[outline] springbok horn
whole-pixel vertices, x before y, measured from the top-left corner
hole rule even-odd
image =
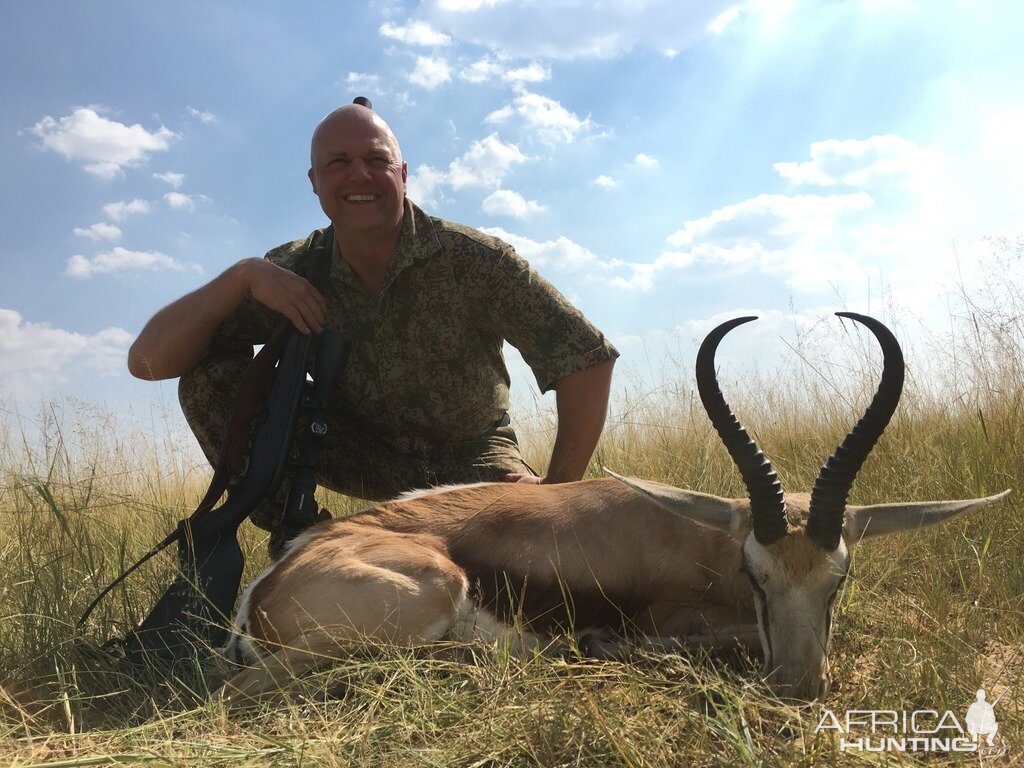
[[[889,329],[879,321],[868,316],[849,312],[838,312],[838,316],[853,319],[871,330],[881,347],[883,355],[883,370],[877,391],[865,413],[820,471],[812,490],[806,533],[816,543],[827,551],[837,549],[841,538],[848,495],[858,472],[889,422],[899,402],[904,381],[904,359],[898,342]]]
[[[718,385],[714,362],[716,350],[723,337],[733,328],[758,318],[750,316],[733,319],[718,326],[703,341],[697,355],[696,366],[696,379],[699,393],[707,414],[740,472],[745,483],[750,501],[753,531],[758,542],[767,545],[786,535],[788,528],[782,487],[769,461],[732,413]]]

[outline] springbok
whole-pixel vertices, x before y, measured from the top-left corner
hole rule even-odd
[[[741,317],[720,325],[701,343],[695,374],[703,405],[744,480],[749,498],[730,499],[619,476],[558,485],[485,483],[418,491],[344,518],[321,523],[295,538],[285,555],[245,590],[226,655],[251,666],[232,677],[218,695],[256,694],[305,671],[330,652],[365,641],[406,644],[436,641],[503,640],[526,652],[544,647],[544,638],[576,636],[580,650],[599,656],[613,656],[620,640],[631,638],[658,647],[760,644],[764,658],[763,673],[777,696],[807,701],[825,693],[832,604],[850,568],[850,547],[862,539],[934,524],[1004,497],[1008,492],[971,500],[849,506],[846,500],[857,473],[894,412],[902,391],[905,363],[897,340],[881,322],[862,315],[838,312],[867,326],[880,343],[885,361],[879,387],[867,411],[821,471],[810,494],[784,494],[772,466],[729,409],[716,380],[713,356],[724,334],[755,317]]]

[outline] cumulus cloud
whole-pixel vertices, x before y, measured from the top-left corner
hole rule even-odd
[[[365,73],[353,72],[348,72],[345,82],[350,87],[358,89],[377,91],[380,86],[380,79],[378,75]]]
[[[710,34],[708,27],[725,12],[736,4],[735,0],[711,0],[699,3],[682,3],[677,0],[607,0],[601,4],[601,12],[582,12],[578,0],[545,0],[541,2],[489,2],[485,0],[425,0],[417,9],[417,16],[443,29],[457,41],[481,46],[509,57],[567,60],[586,58],[608,59],[620,56],[639,46],[660,52],[681,50]]]
[[[172,192],[164,194],[164,199],[171,208],[191,212],[195,210],[195,201],[198,196],[192,196],[177,192]]]
[[[538,241],[509,232],[501,228],[481,228],[484,232],[505,241],[513,246],[515,250],[535,267],[570,273],[583,273],[589,275],[599,272],[603,272],[622,265],[620,260],[603,260],[587,248],[564,236],[560,236],[554,240]]]
[[[459,75],[460,79],[470,83],[477,84],[495,80],[500,80],[517,85],[524,83],[541,82],[551,78],[551,70],[539,62],[534,61],[522,66],[511,66],[503,58],[486,55],[460,70]]]
[[[433,57],[417,56],[414,70],[407,75],[409,81],[414,84],[432,90],[451,80],[451,70],[446,60],[441,57]]]
[[[379,33],[383,36],[407,44],[425,46],[446,46],[452,43],[450,36],[437,31],[426,22],[418,21],[410,21],[401,26],[386,22],[379,29]]]
[[[535,61],[526,66],[511,69],[503,73],[503,78],[508,81],[515,82],[541,82],[551,78],[551,69]]]
[[[109,251],[98,254],[90,258],[77,254],[69,258],[65,270],[66,275],[79,279],[86,279],[98,274],[123,273],[145,271],[160,271],[165,270],[182,271],[189,268],[201,271],[194,265],[187,265],[158,251],[134,251],[118,246]]]
[[[636,166],[640,168],[651,169],[659,167],[659,162],[657,158],[644,153],[638,153],[635,157],[633,163]]]
[[[122,222],[131,215],[150,212],[150,203],[140,199],[134,199],[129,202],[122,201],[105,204],[103,208],[104,213],[110,218],[118,222]]]
[[[465,67],[460,71],[459,76],[464,81],[476,84],[482,83],[501,76],[505,71],[504,66],[495,59],[489,56],[485,56]]]
[[[425,205],[435,205],[445,198],[444,192],[448,188],[457,190],[476,187],[497,189],[514,166],[530,160],[515,144],[503,142],[496,134],[490,134],[485,138],[475,141],[462,155],[451,161],[446,171],[427,165],[418,166],[410,173],[407,184],[407,194],[412,200]],[[525,199],[522,204],[527,212],[536,212]],[[493,200],[491,206],[499,204]]]
[[[697,242],[711,239],[721,245],[745,242],[756,237],[772,249],[786,246],[797,238],[829,231],[838,215],[863,210],[874,206],[874,200],[864,192],[837,195],[804,195],[762,194],[736,204],[724,206],[703,217],[687,221],[682,228],[669,236],[666,241],[675,246],[691,246]]]
[[[446,179],[447,183],[457,190],[466,187],[498,187],[512,166],[526,162],[528,158],[517,145],[504,142],[495,134],[491,134],[483,139],[474,142],[463,155],[451,162]]]
[[[185,175],[181,173],[173,172],[153,173],[152,175],[153,178],[164,182],[176,189],[180,188],[184,181]]]
[[[87,228],[73,228],[73,234],[79,237],[84,237],[94,241],[102,240],[118,240],[122,235],[122,231],[116,226],[101,222],[92,225]]]
[[[879,181],[900,178],[928,183],[942,167],[942,156],[936,147],[921,147],[914,142],[891,134],[873,136],[865,140],[847,140],[831,139],[810,144],[810,161],[774,163],[773,167],[780,176],[795,185],[868,187]]]
[[[447,174],[428,165],[423,165],[416,168],[409,176],[407,182],[407,194],[409,198],[421,205],[436,205],[439,201],[442,186],[447,183]]]
[[[605,189],[612,189],[617,187],[617,182],[613,177],[601,174],[591,182],[595,186]]]
[[[49,323],[27,323],[19,312],[9,309],[0,309],[0,377],[13,392],[29,394],[37,391],[40,384],[69,381],[76,368],[85,367],[105,376],[115,375],[125,369],[127,350],[134,337],[122,328],[111,327],[94,334],[83,334],[52,327]]]
[[[532,200],[527,200],[517,192],[500,188],[485,198],[482,204],[482,208],[487,214],[515,217],[513,218],[525,219],[545,211],[546,207]]]
[[[504,124],[515,118],[519,119],[529,128],[546,140],[571,142],[582,132],[590,129],[593,125],[589,118],[581,119],[575,114],[565,108],[557,101],[538,94],[523,90],[512,103],[490,113],[484,120],[489,124]]]
[[[195,119],[197,119],[201,122],[207,124],[220,122],[218,117],[212,113],[207,111],[203,111],[191,106],[187,106],[186,111],[188,115]]]
[[[845,281],[862,274],[863,270],[843,239],[849,218],[874,206],[874,199],[863,191],[840,196],[764,194],[717,209],[705,216],[687,221],[666,239],[671,247],[651,262],[629,264],[630,276],[613,278],[612,283],[624,289],[651,290],[663,274],[681,271],[697,263],[715,268],[721,274],[755,271],[781,275],[789,285],[800,289],[818,288]]]
[[[109,179],[123,174],[125,168],[135,167],[146,161],[151,153],[168,150],[171,142],[177,135],[163,126],[151,132],[138,124],[127,125],[104,117],[91,108],[76,108],[70,115],[58,118],[46,116],[27,131],[39,139],[41,148],[59,154],[69,161],[82,163],[85,171],[96,176]]]
[[[442,10],[459,13],[476,11],[482,8],[489,8],[506,1],[504,0],[438,0],[438,5]]]

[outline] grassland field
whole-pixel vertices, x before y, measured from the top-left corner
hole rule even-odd
[[[983,308],[964,296],[945,331],[907,350],[909,375],[901,407],[855,483],[852,503],[976,497],[1014,488],[1009,499],[949,524],[866,543],[855,552],[854,573],[837,602],[832,654],[834,686],[825,701],[801,709],[775,700],[758,680],[758,660],[741,654],[638,654],[626,663],[537,658],[524,661],[484,648],[473,649],[477,664],[401,648],[364,648],[263,703],[231,708],[207,700],[211,679],[172,684],[127,673],[96,650],[142,618],[173,575],[173,557],[158,557],[105,600],[80,634],[73,629],[82,610],[104,586],[190,512],[205,489],[209,471],[180,446],[183,435],[117,431],[110,416],[90,404],[61,402],[30,416],[8,412],[0,441],[0,766],[156,765],[193,766],[645,766],[1024,765],[1024,314],[1016,289]],[[779,372],[723,372],[722,386],[735,411],[769,455],[787,490],[808,490],[820,467],[865,408],[878,375],[879,356],[869,337],[844,330],[831,340],[801,348]],[[628,384],[615,399],[590,475],[604,465],[626,474],[727,496],[743,496],[742,481],[709,425],[694,391],[687,360],[657,388]],[[1002,755],[841,752],[835,732],[814,732],[824,710],[950,710],[961,717],[981,686],[995,699]],[[541,466],[553,436],[553,414],[545,404],[527,404],[517,419],[528,460]],[[265,534],[247,524],[241,533],[249,578],[266,565]],[[336,516],[360,508],[361,502],[325,493],[321,500]],[[25,421],[32,421],[36,437],[26,438]]]

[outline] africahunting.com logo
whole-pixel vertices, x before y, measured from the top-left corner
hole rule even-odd
[[[951,710],[941,711],[928,709],[909,711],[885,710],[847,710],[843,717],[828,709],[824,710],[814,732],[835,732],[839,737],[840,751],[881,752],[940,752],[977,753],[992,756],[1008,755],[1010,749],[997,741],[998,725],[994,708],[1006,691],[990,703],[984,689],[979,689],[974,702],[970,704],[962,720]]]

